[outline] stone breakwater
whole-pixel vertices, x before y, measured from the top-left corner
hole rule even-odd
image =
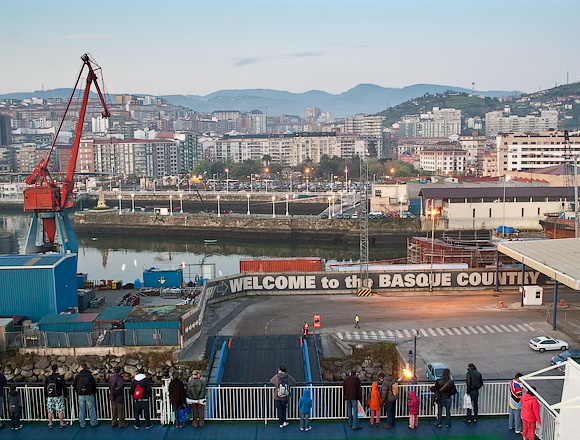
[[[321,360],[321,365],[322,377],[324,381],[342,381],[348,376],[350,371],[354,370],[360,381],[378,381],[378,373],[382,371],[392,375],[393,367],[392,363],[382,364],[368,359],[359,364],[352,360],[341,361],[343,360],[327,361]]]
[[[176,364],[168,360],[153,361],[141,355],[137,355],[128,358],[91,356],[84,357],[72,356],[54,356],[24,355],[4,360],[3,371],[8,382],[44,382],[46,376],[52,374],[51,366],[57,364],[60,368],[60,373],[64,375],[66,381],[70,383],[81,369],[82,364],[86,364],[98,383],[106,382],[116,366],[120,366],[127,381],[134,376],[140,368],[144,368],[147,374],[154,383],[160,383],[165,374],[177,369],[182,372],[182,377],[190,377],[194,369],[191,365]]]
[[[325,241],[355,244],[359,242],[360,232],[358,220],[334,220],[315,218],[299,218],[280,216],[276,218],[259,216],[231,215],[176,214],[170,216],[151,213],[132,213],[92,212],[75,213],[74,227],[77,232],[100,234],[121,234],[130,235],[153,234],[189,237],[270,240],[274,239],[291,240]],[[411,235],[419,232],[420,225],[417,219],[386,219],[369,221],[369,240],[373,243],[389,242],[395,237],[403,235]]]

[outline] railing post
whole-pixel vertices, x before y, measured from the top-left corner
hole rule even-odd
[[[170,424],[173,413],[169,399],[169,388],[170,378],[163,378],[162,397],[162,401],[161,424],[164,425]]]
[[[264,384],[264,395],[263,399],[264,405],[264,419],[265,427],[267,427],[267,415],[268,417],[267,410],[267,400],[268,396],[267,389],[267,384]]]

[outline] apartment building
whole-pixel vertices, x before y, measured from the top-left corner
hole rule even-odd
[[[464,150],[449,146],[450,147],[432,147],[424,149],[420,154],[420,169],[440,174],[447,174],[462,173],[466,171],[467,167],[467,152]]]
[[[385,156],[383,134],[383,124],[384,118],[383,116],[369,115],[356,115],[354,116],[348,116],[345,120],[343,132],[346,133],[353,133],[359,135],[369,141],[374,142],[378,157],[381,158]]]
[[[570,135],[568,144],[565,139],[564,132],[556,131],[545,131],[537,133],[514,132],[503,135],[497,136],[497,163],[498,175],[503,175],[507,171],[517,171],[539,169],[570,162],[569,156],[580,156],[580,135]]]
[[[399,124],[399,137],[442,137],[447,138],[453,135],[457,135],[461,133],[461,110],[451,109],[442,109],[434,106],[432,111],[416,115],[404,116]]]
[[[459,148],[465,150],[467,153],[467,163],[468,167],[479,168],[481,161],[481,157],[485,150],[486,139],[487,140],[486,136],[480,136],[475,132],[473,136],[459,136],[457,144]]]
[[[289,166],[294,166],[306,160],[311,160],[318,163],[324,155],[352,158],[357,155],[362,156],[367,145],[367,141],[358,135],[324,132],[322,133],[303,133],[256,135],[227,135],[215,142],[215,161],[221,161],[232,160],[237,163],[249,159],[262,159],[265,155],[269,155],[272,161]]]
[[[558,110],[540,110],[540,116],[531,116],[531,115],[520,117],[513,115],[508,115],[502,111],[495,111],[486,113],[485,117],[486,121],[486,136],[496,136],[501,133],[516,132],[533,132],[537,133],[552,129],[557,131],[558,125]]]

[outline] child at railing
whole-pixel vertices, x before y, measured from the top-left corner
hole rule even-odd
[[[372,387],[371,394],[368,403],[370,411],[370,427],[375,426],[380,427],[380,412],[382,404],[380,393],[377,382],[373,382]]]
[[[7,401],[11,423],[11,430],[18,430],[23,427],[20,423],[21,412],[22,408],[22,402],[20,394],[17,390],[15,384],[11,384],[9,391]]]
[[[419,399],[414,391],[410,391],[408,395],[408,400],[407,404],[409,409],[409,429],[415,429],[418,425],[418,418],[420,403]]]
[[[298,403],[299,407],[300,421],[300,431],[307,431],[311,430],[310,422],[309,422],[311,407],[312,409],[312,400],[310,397],[310,389],[306,388],[303,392],[303,394]]]

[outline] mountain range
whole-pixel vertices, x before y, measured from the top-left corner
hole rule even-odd
[[[371,84],[361,84],[345,92],[338,94],[333,94],[316,90],[300,93],[295,93],[266,89],[222,90],[204,96],[190,95],[167,95],[159,96],[171,104],[185,107],[200,112],[210,112],[218,110],[235,110],[244,111],[259,110],[268,115],[279,115],[283,114],[303,116],[306,107],[316,107],[339,118],[360,113],[374,114],[409,100],[417,98],[427,94],[443,93],[447,91],[453,91],[465,93],[472,93],[471,89],[451,86],[428,84],[418,84],[400,88],[387,88]],[[66,100],[70,97],[70,89],[55,89],[47,91],[38,91],[26,93],[13,93],[0,95],[0,99],[21,99],[33,97],[45,98],[60,97]],[[475,94],[491,97],[509,96],[521,93],[517,91],[475,91]],[[142,97],[148,94],[135,94]]]

